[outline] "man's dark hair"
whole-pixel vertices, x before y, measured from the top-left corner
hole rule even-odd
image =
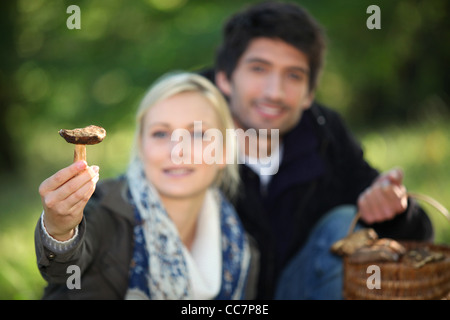
[[[304,53],[308,58],[310,71],[309,80],[309,91],[315,90],[318,81],[318,77],[323,63],[325,48],[325,38],[321,27],[305,9],[295,4],[269,1],[257,4],[246,9],[234,15],[228,20],[223,29],[223,43],[219,48],[216,57],[216,71],[224,71],[229,80],[240,58],[247,48],[249,44],[254,38],[263,37],[275,39],[279,39],[295,47]]]

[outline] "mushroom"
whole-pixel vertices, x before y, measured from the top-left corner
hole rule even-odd
[[[358,248],[349,256],[349,261],[356,263],[364,263],[378,261],[398,261],[406,252],[406,248],[400,243],[395,240],[387,238],[381,238],[369,245]]]
[[[100,143],[104,139],[106,135],[106,130],[100,126],[91,125],[84,128],[77,128],[72,130],[64,129],[60,129],[59,134],[69,143],[75,144],[74,157],[74,162],[81,160],[86,161],[86,145],[91,145]]]
[[[331,247],[331,251],[336,254],[341,255],[350,255],[354,253],[359,248],[372,245],[378,239],[378,235],[373,228],[365,228],[354,232],[339,240],[334,243]]]

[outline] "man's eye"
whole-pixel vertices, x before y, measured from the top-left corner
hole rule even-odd
[[[265,68],[261,66],[253,66],[249,69],[254,72],[261,73],[265,71]]]
[[[303,76],[302,78],[302,75],[295,73],[289,73],[288,76],[290,79],[297,80],[302,80]]]

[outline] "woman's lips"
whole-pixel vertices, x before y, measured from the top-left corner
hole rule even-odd
[[[181,167],[183,168],[169,168],[163,169],[163,172],[168,175],[176,177],[180,177],[189,175],[190,174],[195,170],[190,168],[185,168]]]

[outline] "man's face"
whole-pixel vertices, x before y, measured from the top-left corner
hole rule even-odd
[[[229,99],[231,111],[238,127],[246,130],[250,128],[258,129],[280,129],[280,136],[287,132],[297,124],[304,110],[310,107],[314,95],[309,90],[309,66],[307,57],[303,52],[281,40],[260,37],[253,39],[239,60],[230,80],[227,78],[224,72],[218,72],[216,79],[217,85]]]

